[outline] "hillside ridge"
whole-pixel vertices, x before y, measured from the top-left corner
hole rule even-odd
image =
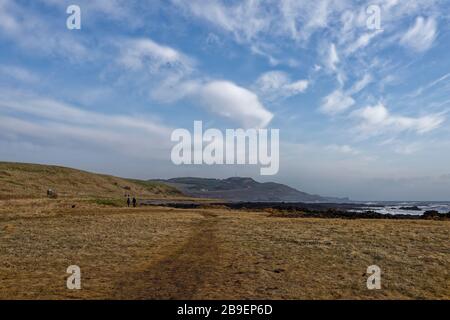
[[[249,177],[232,177],[224,179],[203,178],[193,177],[184,177],[180,178],[175,178],[164,180],[151,180],[165,183],[170,186],[175,187],[188,196],[202,198],[208,198],[221,199],[231,201],[265,202],[269,201],[274,202],[330,202],[348,201],[348,199],[333,198],[310,194],[296,189],[286,185],[274,182],[264,182],[260,183]]]
[[[126,195],[150,198],[161,198],[177,196],[183,196],[178,190],[165,184],[161,183],[142,180],[130,179],[122,178],[109,175],[95,173],[62,166],[11,162],[0,162],[0,199],[10,199],[39,198],[47,196],[47,190],[51,189],[55,191],[58,197],[95,197],[114,198],[123,197]]]

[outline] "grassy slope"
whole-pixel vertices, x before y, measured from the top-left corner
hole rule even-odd
[[[85,198],[94,197],[115,198],[122,197],[126,194],[141,197],[170,197],[182,195],[176,189],[161,183],[126,179],[105,175],[91,173],[84,171],[58,166],[16,163],[0,162],[0,199],[42,198],[46,197],[46,193],[49,188],[57,192],[59,197],[80,197]]]

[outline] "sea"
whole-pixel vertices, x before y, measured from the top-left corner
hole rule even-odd
[[[432,210],[436,211],[440,213],[450,213],[450,202],[367,202],[363,204],[366,206],[351,211],[359,212],[372,211],[383,214],[408,215],[422,215],[424,212]]]

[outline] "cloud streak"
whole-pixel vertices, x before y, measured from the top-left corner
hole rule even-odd
[[[357,118],[361,119],[362,123],[357,127],[360,131],[366,134],[380,134],[389,131],[393,132],[412,131],[422,135],[440,127],[445,122],[445,117],[441,114],[432,114],[419,117],[408,117],[391,114],[385,106],[381,103],[374,106],[369,106],[355,111],[352,115]]]
[[[77,147],[89,146],[97,148],[113,150],[120,153],[130,153],[134,156],[145,157],[150,157],[154,151],[164,147],[168,148],[169,144],[160,141],[167,141],[170,136],[171,129],[155,121],[136,116],[105,114],[89,111],[52,99],[19,92],[10,93],[2,92],[0,99],[0,126],[3,138],[10,139],[21,137],[33,141],[37,144],[47,144],[63,146],[70,142]]]

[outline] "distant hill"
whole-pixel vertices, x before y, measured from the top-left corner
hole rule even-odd
[[[57,193],[59,197],[123,197],[126,193],[135,196],[149,198],[155,197],[160,198],[183,195],[178,190],[166,184],[153,181],[147,181],[127,179],[106,175],[92,173],[84,171],[57,166],[17,163],[0,162],[0,199],[38,198],[45,197],[48,189],[52,189]]]
[[[226,179],[211,179],[187,177],[185,178],[176,178],[165,180],[156,180],[159,182],[163,182],[170,186],[175,187],[188,196],[206,198],[222,199],[232,201],[241,201],[262,202],[266,201],[277,202],[341,202],[349,199],[328,198],[317,195],[312,195],[295,189],[286,185],[272,182],[260,183],[251,178],[233,177]]]

